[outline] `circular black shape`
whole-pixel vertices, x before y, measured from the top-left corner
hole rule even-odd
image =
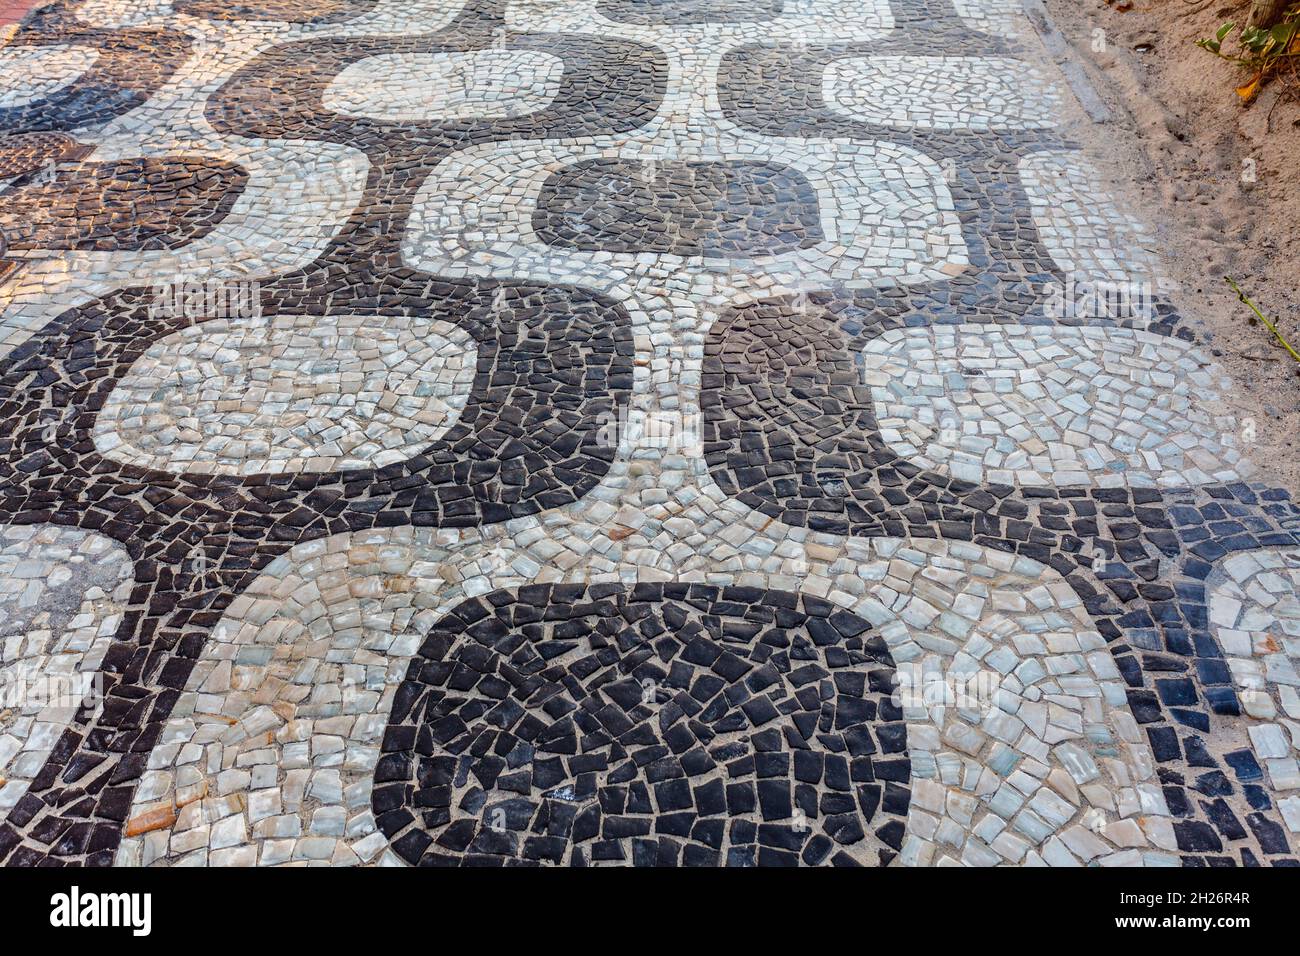
[[[678,584],[618,585],[537,585],[467,600],[433,627],[397,693],[376,771],[373,804],[378,824],[402,859],[423,865],[590,864],[679,865],[888,864],[901,844],[910,795],[905,723],[890,699],[895,667],[884,643],[862,619],[812,596],[750,588]]]

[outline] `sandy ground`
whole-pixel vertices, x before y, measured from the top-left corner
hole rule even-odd
[[[1224,285],[1224,276],[1232,276],[1278,326],[1294,347],[1300,349],[1300,92],[1289,93],[1276,81],[1244,109],[1233,88],[1245,80],[1237,68],[1194,46],[1194,39],[1211,35],[1226,20],[1245,22],[1248,0],[1215,0],[1200,8],[1183,0],[1138,0],[1124,13],[1100,0],[1045,0],[1050,14],[1113,116],[1106,124],[1070,130],[1094,157],[1104,163],[1121,194],[1155,230],[1182,292],[1174,298],[1186,317],[1203,326],[1213,352],[1258,409],[1252,458],[1264,469],[1258,479],[1282,485],[1300,497],[1300,366]],[[1098,29],[1102,30],[1105,50],[1095,50]]]

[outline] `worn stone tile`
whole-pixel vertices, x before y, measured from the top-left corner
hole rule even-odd
[[[63,0],[34,13],[0,52],[0,229],[0,646],[6,687],[55,676],[99,686],[85,707],[8,706],[0,716],[0,861],[142,866],[671,865],[1144,866],[1294,863],[1300,784],[1295,592],[1300,509],[1250,471],[1248,417],[1164,278],[1148,228],[1107,198],[1104,179],[1067,135],[1082,119],[1016,3],[999,0],[560,0],[543,4],[448,0]]]

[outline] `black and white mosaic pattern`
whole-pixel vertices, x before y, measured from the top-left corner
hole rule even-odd
[[[0,51],[0,567],[0,668],[6,691],[58,684],[71,692],[53,703],[23,698],[0,714],[0,860],[9,865],[904,865],[1294,866],[1300,833],[1299,508],[1251,466],[1249,411],[1177,304],[1146,227],[1116,206],[1073,138],[1085,120],[1016,5],[990,0],[330,0],[65,1],[32,15]]]
[[[795,170],[769,164],[753,163],[656,163],[634,164],[616,160],[599,160],[572,165],[543,184],[533,219],[533,229],[546,244],[590,251],[639,252],[719,258],[769,255],[813,245],[823,238],[816,196],[808,181]],[[653,208],[658,215],[646,218],[644,209]],[[670,202],[676,195],[684,198],[680,204]]]
[[[185,245],[209,233],[228,213],[248,177],[235,165],[191,160],[180,157],[170,160],[144,159],[103,164],[55,167],[45,179],[39,174],[0,193],[4,205],[0,223],[10,250],[37,250],[90,249],[107,251],[170,248]]]
[[[398,692],[376,769],[375,820],[401,858],[424,865],[487,864],[516,860],[582,865],[605,862],[647,865],[887,864],[902,844],[910,775],[902,710],[890,701],[896,680],[888,650],[866,622],[822,600],[757,589],[645,584],[628,591],[618,585],[539,587],[490,594],[459,606],[429,633]]]

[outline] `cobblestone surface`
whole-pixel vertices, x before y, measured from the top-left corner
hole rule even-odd
[[[1250,465],[1250,416],[1163,280],[1149,230],[1109,199],[1066,129],[1079,110],[1016,4],[990,0],[247,0],[62,0],[30,16],[0,53],[0,651],[0,856],[6,865],[1107,865],[1293,865],[1300,832],[1300,510]]]

